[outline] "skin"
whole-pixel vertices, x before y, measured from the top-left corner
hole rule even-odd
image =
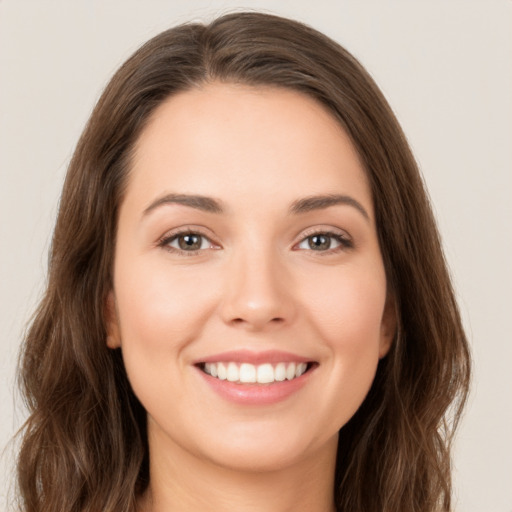
[[[114,286],[107,305],[108,347],[121,347],[130,383],[147,412],[150,455],[150,488],[139,504],[142,511],[238,511],[333,510],[333,481],[338,431],[358,409],[371,385],[379,359],[387,354],[395,332],[395,311],[386,289],[386,278],[377,238],[371,194],[367,178],[350,139],[329,112],[311,98],[290,90],[215,83],[172,96],[157,109],[138,141],[126,192],[120,210],[114,267]],[[227,400],[212,390],[193,363],[207,356],[236,349],[288,351],[317,362],[305,385],[286,399],[267,405],[245,405]],[[208,212],[185,205],[156,201],[169,193],[208,196],[222,203],[224,213]],[[328,206],[300,213],[289,213],[290,205],[307,196],[341,194],[358,202]],[[170,238],[179,227],[205,235],[197,252],[178,252],[179,240]],[[349,243],[330,238],[331,248],[311,249],[313,233],[333,232]]]

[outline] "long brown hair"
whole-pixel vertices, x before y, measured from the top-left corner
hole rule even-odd
[[[47,289],[30,326],[21,355],[20,382],[30,414],[23,430],[18,466],[18,483],[21,509],[26,512],[63,512],[134,511],[137,497],[147,488],[149,480],[145,412],[130,388],[119,351],[107,349],[104,315],[106,297],[112,286],[112,268],[118,210],[122,200],[134,144],[152,112],[170,95],[214,81],[283,87],[302,92],[326,106],[350,136],[366,170],[372,190],[379,240],[388,280],[398,311],[399,333],[389,354],[380,362],[372,389],[356,414],[340,431],[336,475],[335,500],[339,511],[391,512],[450,511],[450,444],[467,395],[469,379],[468,348],[428,198],[409,146],[388,104],[366,71],[347,51],[322,34],[295,21],[257,13],[237,13],[221,17],[210,24],[186,24],[161,33],[141,47],[115,74],[99,101],[78,144],[67,173],[51,249]]]

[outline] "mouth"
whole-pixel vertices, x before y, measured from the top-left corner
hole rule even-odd
[[[253,364],[245,362],[231,361],[225,361],[221,362],[201,362],[196,365],[200,370],[211,377],[221,381],[226,381],[237,384],[273,384],[277,382],[293,381],[301,377],[306,373],[310,371],[319,364],[313,361],[307,362],[279,362],[273,363]]]

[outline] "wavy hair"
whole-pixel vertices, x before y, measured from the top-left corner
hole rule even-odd
[[[21,352],[19,381],[30,414],[22,430],[17,472],[20,508],[25,512],[134,512],[137,500],[149,484],[146,414],[129,385],[119,350],[109,350],[106,345],[105,302],[112,285],[112,270],[118,211],[126,187],[134,145],[152,113],[168,96],[214,81],[289,88],[309,96],[327,107],[351,139],[361,159],[371,185],[379,241],[388,280],[398,312],[399,333],[388,355],[380,361],[373,385],[361,407],[340,432],[335,481],[335,501],[339,511],[378,512],[430,512],[451,509],[450,446],[468,391],[470,367],[469,351],[429,200],[416,164],[403,133],[384,96],[358,61],[331,39],[299,22],[261,13],[233,13],[207,24],[191,23],[167,30],[147,42],[117,71],[100,98],[79,141],[67,172],[50,253],[47,288],[29,327]]]

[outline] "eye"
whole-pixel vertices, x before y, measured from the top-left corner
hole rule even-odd
[[[206,236],[196,232],[189,231],[185,232],[177,233],[165,237],[160,241],[159,245],[171,251],[194,253],[198,251],[213,248],[214,244]]]
[[[311,250],[320,252],[335,251],[338,249],[349,248],[353,247],[352,241],[342,234],[329,232],[317,232],[306,237],[297,245],[298,249],[305,250]]]

